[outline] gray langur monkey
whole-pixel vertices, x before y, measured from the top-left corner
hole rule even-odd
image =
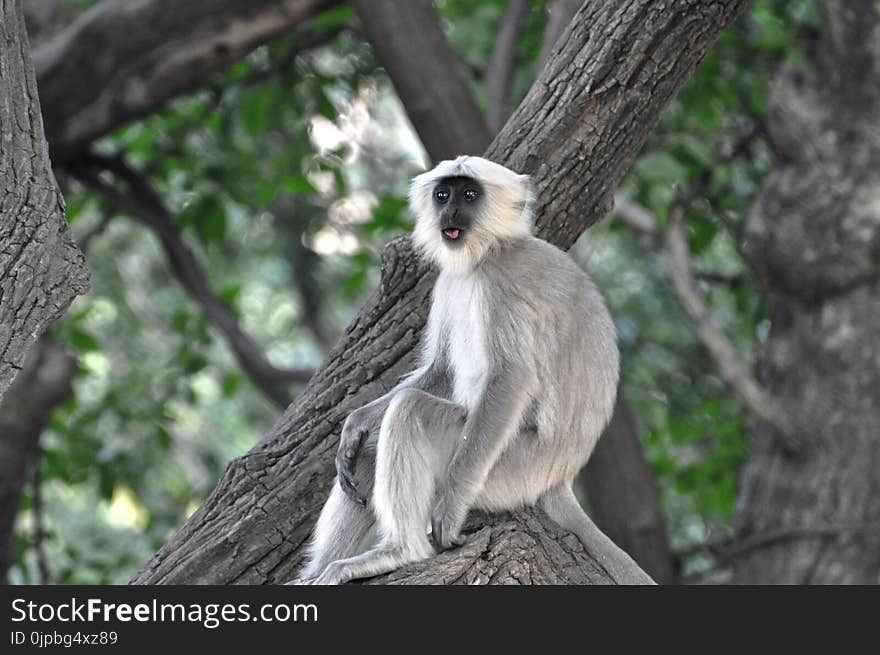
[[[532,235],[534,198],[529,178],[480,157],[464,156],[443,162],[413,180],[408,200],[417,220],[412,238],[420,254],[439,267],[428,322],[422,340],[421,365],[385,395],[354,411],[344,423],[337,458],[337,479],[317,522],[299,583],[334,584],[385,573],[463,542],[459,534],[469,509],[509,510],[537,503],[556,523],[578,535],[617,581],[627,583],[650,583],[651,579],[586,517],[571,489],[572,480],[586,462],[612,413],[618,381],[619,358],[615,327],[597,288],[563,251]],[[363,547],[378,536],[378,544],[362,553]]]

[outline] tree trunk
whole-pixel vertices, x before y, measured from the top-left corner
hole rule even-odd
[[[750,216],[747,232],[751,262],[761,275],[768,294],[772,324],[762,364],[766,385],[793,418],[803,445],[794,456],[783,453],[765,425],[753,427],[750,453],[743,470],[735,515],[739,542],[733,567],[737,583],[880,583],[880,272],[880,15],[876,1],[824,2],[827,26],[813,53],[811,71],[803,72],[785,64],[776,82],[769,105],[769,130],[777,161]]]
[[[380,288],[363,308],[300,397],[289,408],[266,437],[248,453],[230,463],[211,496],[133,581],[137,583],[250,583],[283,582],[291,578],[301,560],[303,546],[332,483],[339,428],[349,412],[385,391],[413,366],[413,350],[425,321],[433,275],[416,259],[405,236],[392,241],[383,253],[383,274]],[[670,100],[689,77],[714,40],[747,4],[744,0],[695,3],[687,1],[630,0],[618,3],[586,3],[578,14],[564,47],[557,51],[530,92],[485,155],[514,169],[532,174],[538,190],[538,235],[568,249],[584,229],[601,218],[610,208],[615,187]],[[429,573],[421,581],[446,581]]]
[[[618,545],[622,548],[658,583],[672,583],[676,578],[676,560],[668,539],[666,521],[660,502],[659,487],[644,453],[636,422],[621,388],[611,420],[579,478],[580,484],[589,502],[591,516],[597,525]]]
[[[63,199],[50,165],[43,130],[36,84],[19,0],[0,0],[0,99],[0,136],[2,143],[0,150],[0,399],[22,366],[27,351],[48,326],[62,315],[76,295],[88,290],[88,272],[82,255],[71,239],[65,218]]]

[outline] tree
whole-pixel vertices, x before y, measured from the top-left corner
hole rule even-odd
[[[138,583],[177,582],[279,582],[289,579],[300,558],[300,550],[329,487],[337,432],[346,413],[391,385],[412,363],[411,352],[422,326],[432,276],[414,258],[407,239],[397,239],[384,253],[382,287],[357,317],[308,387],[261,443],[248,454],[232,462],[211,497],[135,579]],[[717,2],[696,6],[683,2],[659,4],[643,0],[614,6],[584,5],[569,28],[563,47],[556,51],[536,84],[489,148],[486,156],[533,175],[543,202],[538,212],[538,234],[568,248],[583,230],[604,215],[611,206],[613,190],[662,111],[699,62],[711,43],[744,7],[745,2]],[[425,581],[445,579],[443,567],[434,559]],[[542,536],[537,526],[529,532],[540,542]],[[496,527],[503,518],[490,518],[486,524]]]
[[[36,84],[19,1],[13,0],[2,5],[2,26],[0,94],[6,100],[0,108],[0,130],[5,144],[0,153],[0,181],[3,201],[0,205],[0,243],[4,244],[0,258],[0,398],[14,380],[28,350],[47,327],[62,314],[76,295],[88,290],[88,274],[82,255],[71,240],[64,217],[64,203],[50,164],[42,124]]]
[[[769,132],[776,163],[748,220],[749,262],[759,274],[768,297],[772,326],[760,367],[770,393],[788,413],[799,445],[786,451],[771,424],[758,423],[752,428],[750,453],[743,469],[735,514],[737,534],[731,553],[736,581],[750,583],[876,583],[880,578],[880,505],[876,498],[880,475],[880,367],[878,359],[880,301],[878,242],[880,235],[880,207],[876,201],[880,180],[880,142],[877,127],[880,110],[880,11],[874,2],[823,2],[826,24],[806,66],[784,65],[778,75],[769,106]]]
[[[51,168],[41,119],[40,107],[20,3],[14,0],[0,5],[0,97],[4,98],[0,111],[0,132],[4,145],[0,153],[0,337],[0,401],[4,398],[25,363],[29,351],[46,328],[63,314],[74,297],[88,289],[88,272],[81,254],[71,239],[64,216],[64,201]],[[26,374],[6,400],[7,420],[2,420],[3,473],[0,484],[4,510],[0,519],[0,575],[5,575],[10,559],[12,528],[26,474],[37,451],[37,441],[47,412],[66,395],[72,372],[50,348],[32,357]],[[35,377],[43,376],[47,381],[36,394],[31,392]],[[8,413],[10,402],[15,404],[15,414]]]

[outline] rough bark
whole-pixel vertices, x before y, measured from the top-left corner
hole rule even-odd
[[[16,376],[27,351],[48,326],[64,312],[75,296],[88,289],[88,272],[82,255],[71,239],[64,214],[64,202],[50,165],[40,115],[40,104],[19,0],[1,0],[0,5],[0,109],[0,289],[0,398]]]
[[[136,583],[262,583],[288,581],[302,558],[302,547],[332,482],[338,431],[347,413],[378,395],[412,366],[413,349],[424,323],[433,276],[416,259],[405,236],[394,240],[383,253],[383,273],[380,288],[363,308],[300,397],[293,403],[266,437],[249,453],[231,462],[208,500],[134,579]],[[705,54],[709,46],[745,6],[745,1],[707,2],[632,0],[613,4],[588,2],[580,11],[564,46],[555,53],[529,94],[486,152],[487,157],[533,175],[538,191],[538,235],[567,249],[584,229],[601,218],[610,207],[614,189],[666,106]],[[432,559],[432,580],[441,581],[445,570]]]
[[[660,502],[659,487],[644,453],[636,421],[620,389],[612,418],[589,461],[579,477],[580,484],[589,502],[591,516],[598,526],[617,544],[622,548],[658,583],[673,583],[676,578],[676,559],[668,539],[666,520]]]
[[[64,159],[85,145],[130,120],[149,114],[171,98],[204,85],[213,76],[264,43],[285,33],[321,11],[338,4],[339,0],[166,0],[105,0],[78,17],[71,25],[35,51],[34,58],[44,109],[44,118],[54,159]]]
[[[462,547],[443,553],[432,559],[401,568],[389,574],[369,579],[365,584],[463,584],[470,585],[583,584],[616,584],[610,574],[602,568],[596,555],[587,550],[577,537],[564,531],[540,511],[520,511],[493,515],[475,514],[464,528],[469,533],[467,541]]]
[[[812,71],[806,72],[783,66],[769,102],[769,131],[777,161],[750,216],[747,231],[751,264],[758,270],[767,291],[772,324],[761,366],[767,387],[793,418],[802,446],[792,457],[782,452],[766,425],[752,428],[750,453],[743,470],[735,515],[739,541],[751,544],[734,559],[734,579],[739,582],[782,583],[880,583],[880,324],[880,29],[880,7],[869,1],[843,2],[824,2],[827,25],[812,54]]]
[[[482,152],[489,143],[490,137],[486,122],[469,89],[466,78],[459,69],[457,58],[446,39],[434,8],[428,0],[413,0],[403,3],[396,0],[354,0],[358,15],[371,44],[392,82],[419,137],[435,161],[452,158],[460,154]]]
[[[37,462],[39,437],[49,420],[53,409],[72,393],[72,381],[76,367],[75,360],[45,336],[28,354],[23,369],[0,404],[0,580],[5,579],[8,570],[14,559],[14,526],[28,472]]]

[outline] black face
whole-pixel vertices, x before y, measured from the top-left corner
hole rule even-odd
[[[433,191],[433,201],[438,211],[441,235],[449,246],[456,246],[464,242],[467,232],[471,227],[482,202],[484,191],[480,183],[469,177],[457,176],[443,178],[438,182]]]

